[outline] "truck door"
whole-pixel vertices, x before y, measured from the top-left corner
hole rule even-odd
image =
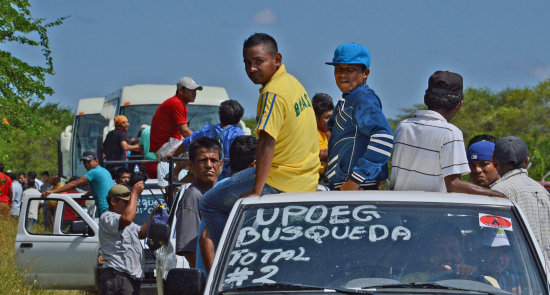
[[[86,205],[84,200],[75,199],[71,198],[77,194],[53,194],[45,199],[38,194],[27,196],[23,201],[15,247],[16,257],[15,255],[16,264],[21,270],[27,283],[37,285],[44,288],[59,289],[94,289],[94,269],[96,265],[99,241],[98,236],[98,227],[96,223],[87,213]]]

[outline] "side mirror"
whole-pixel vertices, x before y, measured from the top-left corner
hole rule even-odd
[[[155,250],[166,244],[168,242],[170,235],[170,228],[167,224],[159,223],[151,223],[149,228],[148,245],[151,250]]]
[[[88,224],[84,221],[73,221],[70,232],[73,234],[80,234],[83,236],[88,236],[89,234],[89,229]]]
[[[198,269],[188,269],[176,268],[170,270],[167,276],[164,294],[169,295],[198,295],[203,294],[205,289],[206,283],[205,275],[203,271]]]
[[[61,133],[60,140],[60,145],[61,153],[69,153],[70,151],[70,147],[72,136],[72,125],[68,125],[70,126],[66,126],[65,130]]]

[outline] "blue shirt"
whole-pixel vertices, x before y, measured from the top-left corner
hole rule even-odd
[[[393,144],[393,132],[382,111],[382,107],[379,97],[366,85],[361,85],[350,92],[343,93],[344,100],[339,101],[326,125],[331,133],[328,145],[329,156],[325,174],[329,181],[331,188],[338,188],[350,179],[361,185],[367,186],[376,184],[376,180],[385,180],[388,176],[388,170],[387,163],[391,155]]]
[[[104,212],[108,211],[107,195],[109,190],[114,184],[110,173],[104,168],[98,165],[96,168],[90,170],[84,175],[89,181],[92,195],[96,203],[96,207],[98,208],[98,212],[97,216],[101,216]]]
[[[184,139],[182,143],[186,148],[186,150],[189,150],[189,146],[192,141],[198,138],[203,137],[207,137],[218,140],[221,144],[223,149],[222,158],[230,158],[229,150],[231,145],[235,138],[244,134],[243,130],[241,129],[239,125],[228,125],[222,128],[219,123],[215,125],[208,125],[202,128],[201,130],[193,132],[190,136]],[[218,179],[222,179],[229,176],[230,170],[230,164],[227,160],[224,164],[223,170],[219,175]]]
[[[23,189],[21,184],[17,181],[13,181],[12,184],[13,197],[12,208],[10,211],[10,214],[15,216],[19,216],[20,212],[21,201]]]

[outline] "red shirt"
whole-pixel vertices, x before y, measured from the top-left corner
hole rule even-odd
[[[150,142],[150,152],[156,152],[164,143],[168,142],[170,138],[183,139],[177,125],[183,124],[187,124],[187,107],[177,96],[173,96],[165,101],[159,106],[154,115],[151,123]]]
[[[4,174],[0,172],[0,202],[3,202],[9,204],[10,202],[9,193],[11,189],[12,185],[12,183],[11,178]]]

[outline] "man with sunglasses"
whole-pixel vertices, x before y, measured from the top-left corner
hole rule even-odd
[[[107,195],[109,190],[113,185],[113,181],[108,170],[99,165],[97,154],[91,151],[85,151],[81,159],[87,171],[85,175],[56,189],[46,191],[42,193],[42,197],[44,198],[53,193],[60,193],[72,190],[87,183],[90,183],[91,193],[95,201],[97,209],[97,216],[99,217],[108,210]]]
[[[148,225],[151,221],[153,214],[159,210],[153,210],[147,222],[140,226],[133,222],[136,214],[138,196],[144,191],[144,184],[142,180],[133,185],[131,193],[126,185],[118,184],[114,185],[108,192],[107,200],[109,205],[109,209],[105,214],[101,215],[99,223],[99,232],[100,252],[104,261],[103,267],[100,271],[98,280],[100,294],[139,294],[140,284],[140,279],[144,276],[142,268],[143,254],[143,249],[140,240],[146,237],[148,229]]]

